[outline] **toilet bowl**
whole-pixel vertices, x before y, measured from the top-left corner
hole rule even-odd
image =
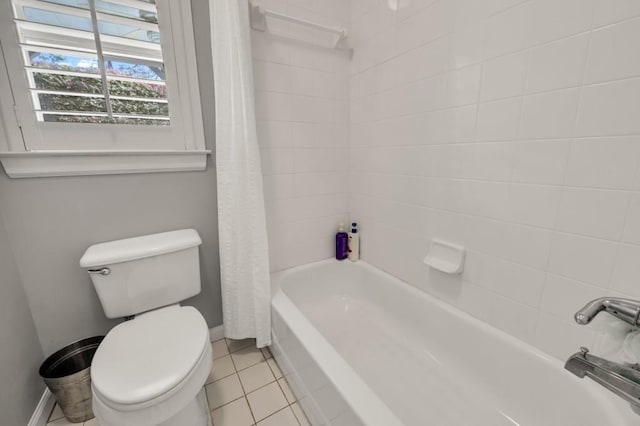
[[[128,319],[109,331],[96,352],[91,367],[93,412],[101,426],[212,426],[204,387],[213,362],[208,326],[198,310],[189,306],[181,306],[179,302],[200,292],[198,248],[202,241],[195,230],[183,230],[98,244],[90,247],[81,260],[80,265],[87,268],[106,314],[110,318],[124,317]]]
[[[198,311],[191,307],[181,307],[176,305],[149,312],[115,327],[106,336],[95,355],[91,367],[94,413],[101,425],[125,426],[166,425],[195,425],[208,424],[202,413],[209,415],[205,398],[204,405],[189,405],[200,393],[211,369],[212,355],[208,329],[206,323]]]

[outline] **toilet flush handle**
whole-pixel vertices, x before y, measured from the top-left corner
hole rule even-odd
[[[88,273],[91,274],[105,275],[109,275],[111,271],[110,270],[109,268],[105,267],[104,268],[96,269],[88,269]]]

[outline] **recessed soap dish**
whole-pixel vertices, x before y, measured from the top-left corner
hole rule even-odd
[[[432,239],[430,248],[428,253],[423,262],[434,269],[447,274],[461,274],[464,269],[464,265],[466,250],[464,246],[463,246],[438,239]]]

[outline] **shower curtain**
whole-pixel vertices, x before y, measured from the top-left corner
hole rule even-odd
[[[222,301],[225,336],[234,339],[256,337],[258,348],[271,344],[270,283],[267,237],[262,176],[256,129],[248,5],[248,0],[209,0],[215,87],[216,152],[218,203],[218,219]]]

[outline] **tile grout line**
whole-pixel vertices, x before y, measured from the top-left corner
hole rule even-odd
[[[299,426],[302,423],[299,421],[292,408],[293,403],[292,403],[280,409],[266,417],[260,420],[260,422],[256,423],[256,426],[260,423],[269,418],[270,417],[271,417],[282,411],[286,410],[288,408],[291,410]]]
[[[256,417],[250,404],[243,384],[238,373],[238,369],[237,368],[234,360],[230,353],[232,353],[230,347],[229,349],[231,361],[235,371],[235,375],[237,376],[238,382],[239,382],[243,393],[243,397],[245,400],[249,409],[249,411],[253,420],[253,423],[256,424]],[[225,341],[227,344],[229,347],[228,342],[225,338]],[[239,348],[236,352],[240,350]]]
[[[262,359],[258,362],[242,369],[238,370],[231,354],[251,346],[249,346],[238,349],[234,352],[229,351],[228,357],[230,355],[235,372],[223,378],[229,377],[234,374],[237,375],[243,392],[243,397],[236,398],[234,400],[222,405],[211,412],[237,401],[242,398],[245,398],[253,419],[255,425],[283,410],[290,407],[294,416],[299,425],[301,424],[292,408],[292,405],[298,402],[295,398],[293,402],[289,402],[279,380],[282,379],[286,380],[283,374],[280,378],[276,378],[276,374],[271,366],[267,361],[270,359],[274,359],[272,355],[268,358],[266,358],[261,347],[257,349],[261,355]],[[248,400],[248,395],[273,384],[276,383],[287,404],[286,406],[269,415],[261,420],[257,421],[250,404]],[[245,387],[240,378],[239,373],[240,371],[244,371],[263,362],[266,363],[269,370],[274,378],[275,379],[247,393]],[[221,378],[211,383],[213,383],[222,379]]]

